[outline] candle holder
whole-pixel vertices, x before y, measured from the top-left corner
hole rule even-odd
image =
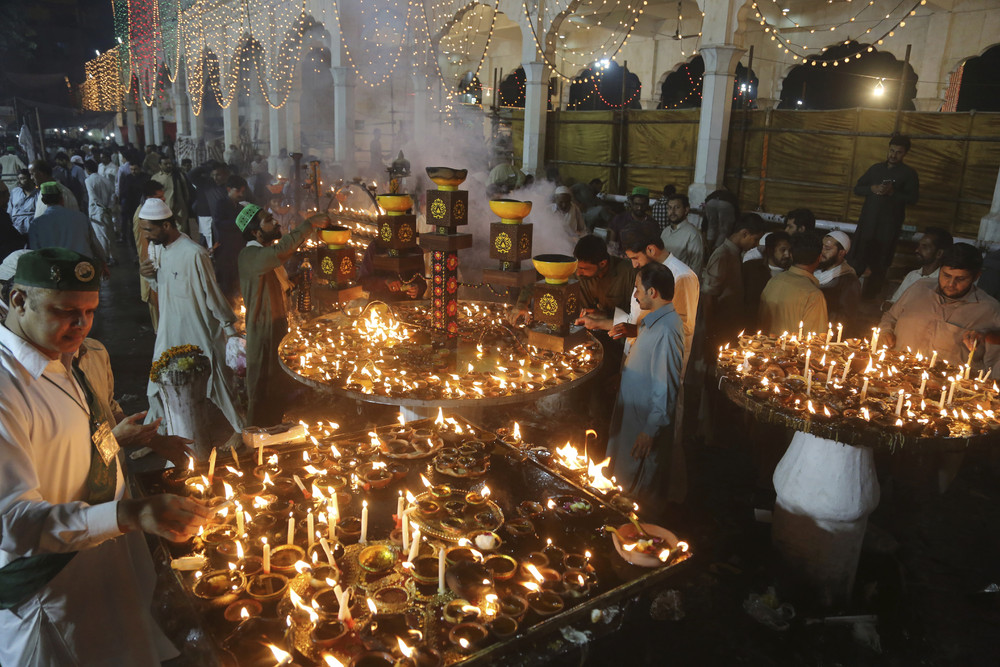
[[[499,610],[501,615],[505,615],[513,618],[520,623],[529,609],[529,602],[525,597],[514,594],[507,594],[499,598]]]
[[[432,280],[431,289],[431,326],[452,336],[458,334],[457,301],[458,279],[458,250],[472,247],[472,234],[457,233],[457,228],[468,224],[468,192],[456,189],[465,177],[457,175],[465,171],[452,169],[453,178],[441,179],[439,168],[430,168],[427,173],[432,179],[446,180],[449,184],[443,186],[438,183],[439,189],[426,191],[427,208],[425,221],[434,227],[434,232],[421,235],[420,246],[431,253]],[[431,171],[436,171],[437,176],[431,176]]]
[[[334,300],[340,304],[360,296],[363,290],[357,283],[356,251],[349,245],[352,230],[342,226],[332,226],[319,232],[323,244],[316,248],[316,264],[319,268],[319,275],[329,288],[335,291]]]
[[[485,640],[488,635],[486,627],[479,623],[469,622],[463,622],[453,627],[449,633],[448,638],[453,647],[457,648],[460,652],[467,653],[474,651]]]
[[[349,629],[345,624],[338,620],[322,620],[315,625],[310,632],[310,638],[316,647],[323,650],[329,650],[334,648],[348,635]]]
[[[263,562],[261,557],[253,555],[247,555],[237,563],[237,568],[248,580],[255,575],[262,572]]]
[[[496,581],[506,581],[511,579],[516,574],[518,567],[517,562],[513,557],[503,554],[494,554],[489,556],[484,560],[483,565],[491,574]]]
[[[316,592],[313,596],[314,606],[321,619],[328,620],[337,620],[340,609],[340,602],[336,595],[335,589],[331,587],[327,587]],[[349,610],[353,618],[354,617],[361,615],[365,610],[356,596],[352,596],[351,602],[349,606]]]
[[[296,574],[295,563],[299,561],[304,561],[305,557],[305,551],[301,547],[291,544],[284,544],[274,548],[271,553],[271,568],[273,572],[287,576],[292,576]]]
[[[427,585],[437,585],[439,577],[439,568],[437,555],[423,554],[417,556],[411,563],[412,567],[408,568],[410,573],[414,580],[420,584]]]
[[[469,532],[468,538],[478,550],[485,552],[490,552],[498,550],[502,546],[503,542],[501,538],[495,532],[486,530]]]
[[[521,263],[531,257],[533,230],[532,224],[522,222],[532,209],[532,202],[509,199],[496,199],[489,202],[490,208],[502,220],[490,224],[490,257],[499,261],[499,269],[483,269],[483,278],[485,282],[512,288],[519,288],[529,285],[535,281],[535,268],[522,268]]]
[[[575,569],[566,569],[562,575],[563,593],[564,598],[571,599],[578,599],[587,595],[589,591],[588,575],[584,571]]]
[[[397,561],[397,553],[392,547],[382,544],[374,544],[363,549],[358,556],[358,561],[361,568],[369,574],[376,575],[381,575],[387,572],[393,568]]]
[[[478,619],[481,613],[478,607],[476,607],[467,600],[460,598],[449,601],[442,610],[442,617],[445,622],[451,624],[457,624]]]
[[[527,599],[530,610],[542,619],[547,618],[561,612],[564,608],[565,604],[561,597],[553,591],[545,590],[529,593]]]
[[[336,530],[337,535],[340,542],[346,545],[357,543],[360,538],[361,530],[361,518],[352,516],[350,517],[344,517],[338,522]]]
[[[275,603],[282,597],[287,589],[288,583],[288,578],[280,574],[273,573],[267,574],[262,572],[250,577],[247,582],[246,589],[247,594],[252,598],[264,604]]]
[[[262,605],[257,600],[251,599],[243,599],[230,603],[223,612],[224,619],[233,623],[240,623],[253,618],[260,616],[262,612]],[[242,616],[244,611],[246,612],[246,617]]]
[[[460,562],[477,562],[481,560],[481,555],[477,554],[472,548],[465,546],[450,547],[446,551],[446,564],[450,567],[454,566]]]
[[[349,667],[393,667],[396,661],[393,655],[385,651],[368,651],[357,656],[349,662]]]
[[[194,595],[203,601],[209,608],[225,608],[236,600],[246,585],[246,579],[240,571],[227,569],[207,572],[197,580],[192,589]]]
[[[563,353],[588,340],[589,336],[585,328],[574,324],[579,315],[582,295],[578,281],[570,278],[576,270],[577,260],[567,255],[545,254],[533,257],[533,263],[536,270],[543,275],[544,280],[535,283],[532,300],[532,314],[533,324],[527,327],[528,343],[539,348],[559,353]]]
[[[519,627],[518,621],[513,617],[501,614],[496,616],[489,624],[489,630],[494,637],[501,641],[505,640],[516,634]]]

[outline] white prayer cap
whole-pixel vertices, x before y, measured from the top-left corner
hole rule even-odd
[[[139,212],[139,218],[152,221],[166,220],[173,217],[173,213],[164,201],[154,197],[150,197],[145,202]]]
[[[555,190],[554,194],[557,196],[565,194],[567,195],[571,194],[571,190],[565,186],[558,186]]]
[[[760,247],[764,247],[765,245],[766,239],[770,236],[771,232],[770,232],[763,234],[760,239],[758,245]]]
[[[84,164],[84,159],[79,155],[74,154],[70,159],[70,162],[82,165]]]
[[[0,280],[11,280],[15,274],[18,260],[21,255],[29,252],[29,249],[22,249],[11,252],[0,264]]]
[[[851,243],[849,236],[845,232],[837,230],[828,233],[825,235],[838,242],[845,251],[850,251]]]

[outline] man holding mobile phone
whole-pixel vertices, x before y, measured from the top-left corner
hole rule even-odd
[[[903,161],[911,146],[910,138],[905,135],[892,135],[886,160],[872,165],[856,183],[854,193],[865,198],[859,218],[852,248],[847,259],[860,277],[869,272],[864,281],[862,298],[876,298],[879,294],[887,271],[892,262],[898,240],[905,217],[905,207],[918,201],[919,183],[917,172]]]

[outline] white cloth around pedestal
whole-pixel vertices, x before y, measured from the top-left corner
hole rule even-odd
[[[874,466],[872,449],[868,448],[851,446],[803,432],[796,432],[785,454],[775,469],[773,480],[778,502],[787,509],[797,514],[807,515],[818,521],[851,522],[863,519],[877,507],[880,497],[880,489]]]

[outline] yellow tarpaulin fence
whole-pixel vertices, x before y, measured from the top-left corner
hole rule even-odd
[[[822,219],[856,222],[863,200],[853,194],[853,185],[871,164],[884,159],[895,118],[894,112],[862,109],[828,111],[734,111],[732,119],[725,182],[739,197],[744,210],[759,209],[780,214],[801,206],[809,207]],[[627,110],[623,123],[618,111],[576,112],[559,111],[548,113],[546,162],[557,166],[564,181],[586,181],[601,177],[607,192],[623,194],[640,185],[656,192],[670,182],[683,192],[692,181],[698,132],[699,109],[678,110]],[[905,161],[917,170],[921,184],[920,203],[907,211],[907,225],[919,228],[932,224],[948,228],[957,235],[975,238],[981,217],[988,213],[1000,163],[1000,113],[933,113],[907,112],[902,114],[901,131],[911,136],[914,146]],[[516,155],[521,155],[521,114],[512,119]]]

